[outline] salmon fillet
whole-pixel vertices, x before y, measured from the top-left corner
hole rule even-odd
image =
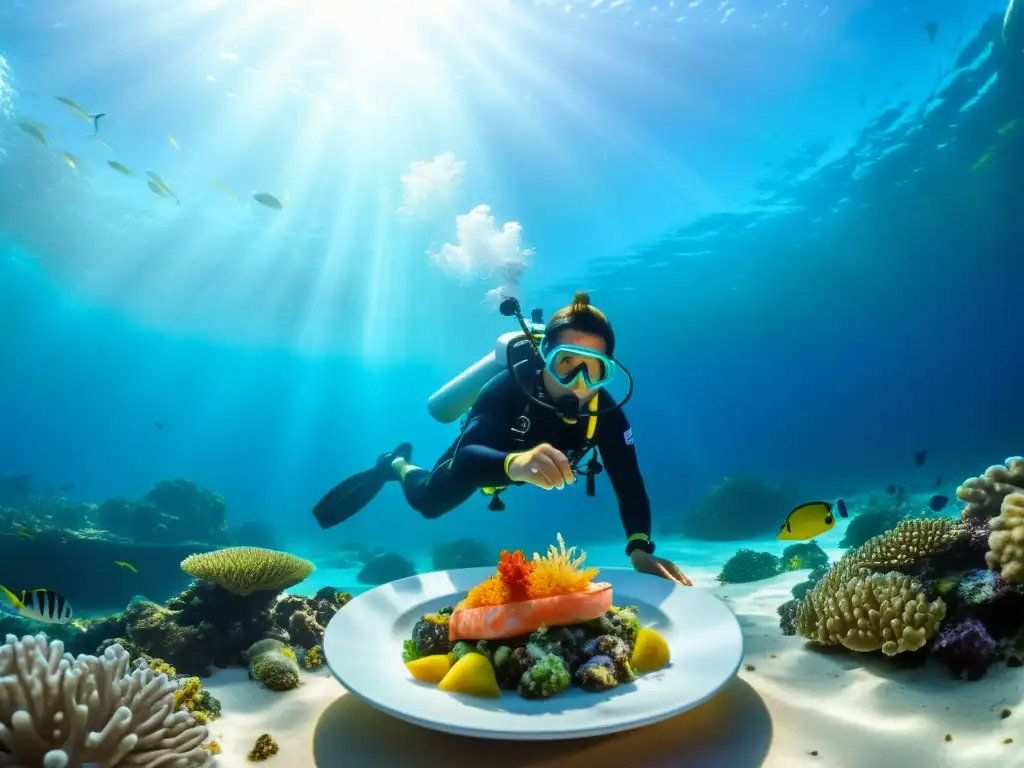
[[[487,606],[475,608],[463,608],[464,601],[459,603],[449,620],[449,636],[452,641],[469,639],[476,640],[496,640],[530,633],[543,626],[562,626],[589,621],[603,616],[612,605],[612,589],[610,583],[590,583],[586,590],[578,593],[514,602],[498,606]]]

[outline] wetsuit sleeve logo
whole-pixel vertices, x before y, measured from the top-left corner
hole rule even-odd
[[[634,445],[634,439],[631,427],[625,431],[623,435],[624,439],[626,445]]]

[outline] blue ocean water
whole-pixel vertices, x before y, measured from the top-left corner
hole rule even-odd
[[[1000,55],[1001,2],[700,1],[343,3],[330,13],[272,2],[0,2],[0,473],[30,473],[39,489],[73,484],[74,499],[138,498],[161,478],[187,478],[226,497],[230,524],[258,521],[271,527],[281,547],[315,559],[351,539],[426,562],[435,544],[466,536],[503,546],[545,547],[560,532],[600,564],[625,565],[614,493],[602,477],[596,495],[516,489],[498,514],[480,497],[438,520],[422,520],[389,485],[372,506],[336,530],[320,532],[309,511],[324,492],[404,439],[415,443],[415,461],[428,465],[456,438],[457,426],[434,423],[425,409],[428,395],[490,350],[509,324],[489,297],[502,288],[550,314],[583,288],[612,320],[637,390],[627,407],[662,546],[687,570],[718,567],[726,551],[671,539],[688,510],[726,475],[744,474],[799,489],[807,498],[871,493],[893,482],[926,497],[938,472],[949,495],[959,481],[1021,450],[1019,327],[1024,283],[1017,178],[1024,162],[1021,82]],[[56,96],[99,114],[98,131]],[[280,211],[259,204],[252,192],[276,195]],[[911,459],[921,447],[931,450],[925,469]],[[146,188],[148,170],[167,195]],[[40,125],[46,145],[25,130]]]

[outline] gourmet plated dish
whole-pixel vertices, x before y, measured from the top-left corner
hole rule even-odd
[[[523,698],[542,699],[553,697],[573,685],[588,691],[605,691],[669,664],[670,654],[666,641],[654,629],[642,627],[637,607],[615,607],[611,584],[595,581],[598,569],[583,568],[585,553],[576,556],[575,547],[567,550],[560,534],[557,545],[527,561],[521,551],[502,551],[496,573],[472,589],[457,605],[439,608],[438,612],[424,615],[414,624],[411,637],[404,643],[402,658],[412,677],[450,692],[481,696],[499,696],[502,690],[517,691]]]

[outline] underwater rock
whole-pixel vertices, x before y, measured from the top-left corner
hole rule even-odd
[[[386,552],[369,561],[357,575],[357,582],[375,586],[405,578],[417,574],[413,565],[407,558],[395,553]]]
[[[981,678],[997,657],[997,643],[982,623],[976,619],[968,619],[945,626],[933,643],[932,650],[938,659],[947,665],[952,675],[958,678],[965,676],[968,681],[975,681]]]
[[[797,492],[767,484],[755,478],[743,476],[732,476],[726,478],[704,498],[697,502],[679,523],[678,532],[687,537],[706,540],[725,541],[749,539],[776,533],[789,512],[803,500]]]
[[[725,563],[717,579],[720,583],[744,583],[766,579],[779,574],[781,569],[779,558],[767,552],[760,552],[748,549],[740,549]]]
[[[492,566],[495,558],[495,548],[480,540],[464,538],[440,544],[434,548],[432,556],[433,570],[440,571],[476,567]]]

